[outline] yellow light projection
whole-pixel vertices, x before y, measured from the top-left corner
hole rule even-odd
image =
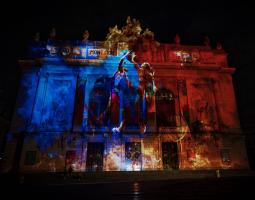
[[[121,170],[122,158],[123,149],[123,145],[122,145],[120,140],[114,140],[111,142],[109,142],[108,150],[106,156],[106,171],[117,171]]]
[[[155,170],[160,169],[161,165],[161,159],[159,157],[159,145],[157,140],[146,140],[144,141],[143,142],[143,169],[151,170]]]

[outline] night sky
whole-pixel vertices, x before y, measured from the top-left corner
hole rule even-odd
[[[17,63],[18,59],[23,58],[26,54],[26,46],[32,37],[36,32],[41,32],[41,39],[47,39],[49,30],[55,26],[57,33],[57,39],[80,39],[84,30],[89,30],[91,40],[104,40],[109,28],[118,23],[120,29],[125,23],[127,16],[130,16],[140,20],[143,29],[148,28],[155,33],[155,39],[163,43],[172,43],[176,32],[181,36],[181,43],[186,44],[203,45],[203,40],[204,36],[209,36],[211,40],[211,44],[214,49],[216,42],[220,41],[225,49],[229,54],[229,66],[237,68],[234,76],[234,85],[236,93],[240,118],[244,129],[255,128],[255,84],[253,58],[255,58],[255,44],[254,13],[253,6],[242,1],[238,2],[208,1],[163,1],[157,0],[153,3],[146,1],[105,1],[85,0],[81,2],[70,0],[68,4],[63,1],[56,2],[36,1],[32,3],[18,3],[10,2],[9,5],[2,6],[1,19],[1,37],[0,98],[3,109],[0,114],[10,120],[12,115],[13,110],[18,89],[20,74],[20,69]]]

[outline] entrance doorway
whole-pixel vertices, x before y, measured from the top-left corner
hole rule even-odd
[[[141,149],[141,143],[139,142],[129,142],[125,143],[125,156],[126,170],[129,171],[140,171],[142,166]]]
[[[89,171],[102,171],[103,169],[103,158],[104,144],[100,142],[89,142],[87,146],[87,153],[86,170]]]
[[[163,142],[162,145],[162,154],[163,168],[166,169],[177,169],[179,168],[178,153],[177,143],[175,142]]]

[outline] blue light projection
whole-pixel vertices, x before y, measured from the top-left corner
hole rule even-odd
[[[43,104],[41,109],[43,110],[41,112],[42,116],[40,122],[42,129],[46,131],[66,131],[71,130],[72,126],[72,120],[74,107],[75,89],[75,85],[76,81],[74,77],[56,76],[49,76]]]
[[[61,143],[61,149],[69,146],[71,149],[68,155],[70,157],[68,163],[72,164],[79,154],[83,161],[77,161],[84,170],[85,166],[84,156],[87,150],[84,142],[90,142],[92,137],[95,141],[106,141],[105,136],[108,136],[105,149],[104,154],[108,161],[105,167],[108,170],[128,170],[134,163],[138,165],[132,170],[139,170],[141,167],[140,158],[136,155],[125,160],[122,156],[125,149],[141,149],[138,143],[133,146],[125,146],[121,134],[129,134],[130,130],[134,134],[140,134],[141,118],[146,115],[146,96],[141,100],[138,89],[141,84],[141,72],[144,73],[145,68],[137,68],[127,56],[131,54],[127,49],[117,53],[104,48],[102,43],[88,41],[84,43],[80,41],[66,42],[51,40],[45,42],[32,43],[29,53],[30,58],[35,59],[39,58],[43,61],[41,65],[32,67],[30,71],[24,73],[21,83],[21,88],[14,120],[13,132],[24,131],[31,135],[38,148],[41,152],[45,152],[57,143]],[[77,140],[72,146],[73,138],[70,134],[77,134],[83,140]],[[50,151],[47,155],[51,158],[56,157],[57,151]]]
[[[16,112],[13,118],[14,123],[12,128],[14,132],[19,131],[26,131],[30,123],[32,116],[32,112],[35,99],[37,90],[38,82],[39,79],[36,71],[34,71],[27,73],[23,74],[20,85],[17,102],[16,107]]]

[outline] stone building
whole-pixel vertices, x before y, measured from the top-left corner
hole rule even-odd
[[[152,32],[147,29],[143,32],[138,20],[128,18],[126,26],[119,30],[117,26],[110,28],[105,41],[88,41],[88,30],[83,41],[60,41],[52,37],[47,41],[41,41],[37,38],[30,45],[30,50],[28,58],[19,61],[23,71],[17,103],[10,131],[12,137],[7,141],[6,150],[7,157],[4,163],[4,170],[8,171],[14,167],[24,172],[63,171],[71,168],[75,171],[123,171],[183,169],[249,169],[245,147],[245,140],[240,127],[232,81],[232,73],[236,70],[228,66],[227,53],[218,44],[216,49],[211,49],[208,37],[204,46],[192,46],[182,45],[178,34],[173,44],[163,44],[156,41]],[[140,78],[133,62],[129,58],[124,59],[123,65],[126,70],[125,77],[128,82],[128,88],[119,89],[118,96],[113,97],[114,75],[121,59],[126,52],[131,50],[136,56],[136,63],[148,62],[154,71],[155,93],[145,96],[142,102],[137,102]],[[114,131],[124,120],[126,124],[122,130]],[[145,126],[141,126],[141,115],[145,115]]]

